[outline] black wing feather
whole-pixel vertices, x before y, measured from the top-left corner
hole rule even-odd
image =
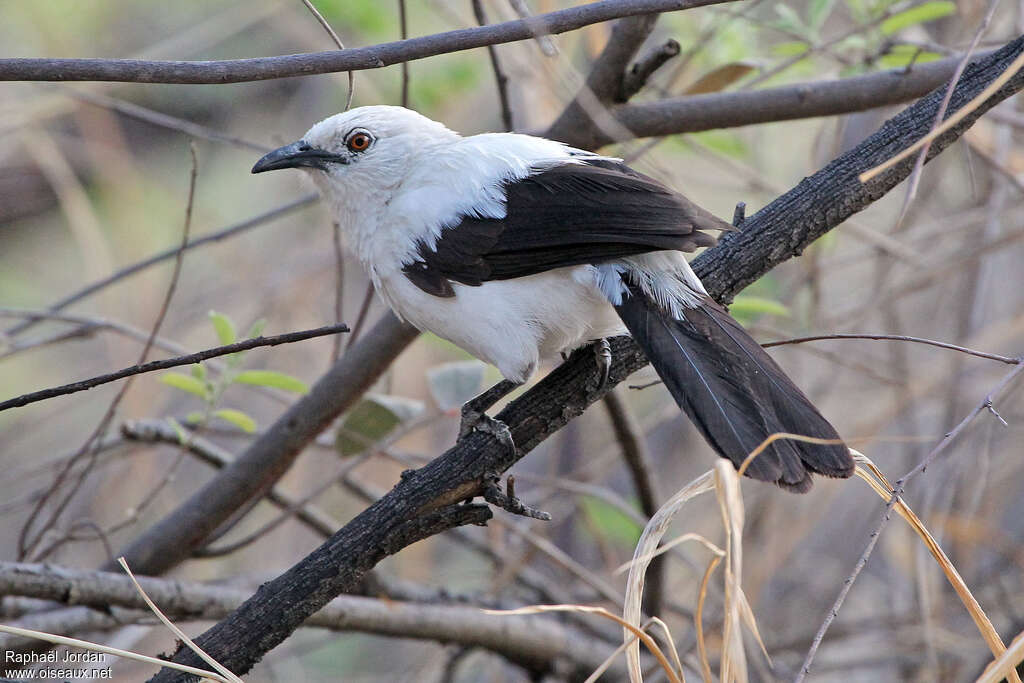
[[[731,226],[654,180],[612,160],[590,159],[585,163],[559,165],[505,184],[506,216],[502,220],[467,216],[458,224],[444,230],[432,248],[421,242],[417,260],[405,267],[405,274],[421,289],[437,296],[451,296],[440,282],[449,280],[475,286],[487,281],[522,277],[562,267],[603,262],[657,250],[689,251],[714,244],[714,238],[703,230],[728,230]]]
[[[643,295],[639,288],[629,285],[630,294],[616,310],[665,383],[673,397],[719,454],[730,459],[738,467],[771,433],[784,432],[835,440],[840,438],[834,428],[758,344],[719,305],[710,300],[684,312],[684,319],[674,320]],[[849,477],[854,467],[847,448],[843,444],[821,445],[785,439],[775,441],[750,463],[747,474],[802,493],[811,487],[811,472],[834,477]]]

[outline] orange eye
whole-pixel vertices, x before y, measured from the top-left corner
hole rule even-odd
[[[346,143],[349,150],[356,152],[361,152],[366,150],[370,146],[372,139],[367,133],[359,132],[351,136]]]

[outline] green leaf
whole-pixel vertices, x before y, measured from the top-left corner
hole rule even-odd
[[[372,445],[385,437],[399,425],[422,414],[424,407],[422,402],[402,397],[368,394],[346,414],[336,435],[336,448],[340,455],[347,457],[362,453]]]
[[[213,415],[234,425],[247,433],[252,433],[256,431],[257,425],[256,421],[251,417],[245,413],[239,410],[227,408],[228,409],[220,409],[214,412]]]
[[[729,307],[730,314],[741,322],[748,322],[757,316],[764,315],[789,316],[790,312],[787,307],[775,300],[753,296],[737,296]]]
[[[810,47],[808,43],[800,41],[790,41],[777,44],[772,47],[773,54],[780,57],[791,57],[804,54],[809,51]]]
[[[885,35],[892,35],[907,27],[934,20],[951,15],[956,11],[955,3],[948,0],[930,1],[895,14],[884,21],[881,25],[881,32]]]
[[[426,374],[430,393],[441,410],[446,411],[459,407],[479,393],[483,379],[486,366],[480,360],[465,361],[445,363],[429,369]]]
[[[587,496],[580,496],[579,503],[582,511],[592,530],[628,548],[634,548],[640,537],[643,528],[618,508],[603,500]]]
[[[209,397],[207,385],[202,381],[192,376],[181,373],[172,372],[161,375],[160,381],[171,386],[205,399]]]
[[[206,420],[205,416],[202,412],[196,411],[192,411],[186,414],[185,419],[186,423],[190,425],[197,425],[201,424]]]
[[[266,370],[245,370],[234,377],[235,382],[246,384],[270,387],[301,394],[308,393],[309,389],[308,385],[293,376],[281,372]]]
[[[217,335],[221,345],[228,345],[234,343],[238,337],[233,323],[226,315],[211,310],[208,315]]]
[[[196,379],[201,381],[205,381],[207,377],[206,367],[200,363],[195,363],[190,368],[192,377]]]
[[[924,63],[937,60],[943,58],[940,54],[933,52],[919,50],[916,46],[908,45],[895,45],[890,49],[888,53],[882,56],[878,60],[878,64],[886,68],[898,68],[905,67],[911,64]]]

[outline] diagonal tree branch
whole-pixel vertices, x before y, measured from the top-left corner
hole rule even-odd
[[[223,84],[379,68],[433,56],[504,43],[533,39],[538,35],[566,33],[586,26],[621,18],[681,10],[722,3],[731,0],[602,0],[588,4],[497,24],[456,30],[404,40],[336,51],[260,58],[208,61],[156,61],[109,59],[0,58],[0,80],[35,81],[111,81],[144,83]]]
[[[402,530],[481,492],[486,475],[504,471],[647,361],[629,338],[612,339],[613,361],[608,384],[598,392],[599,379],[592,352],[577,353],[497,415],[511,430],[519,451],[515,456],[486,434],[475,432],[423,468],[406,474],[392,491],[365,510],[309,556],[266,585],[234,613],[199,637],[199,644],[234,672],[242,673],[333,597],[354,589],[365,571],[377,560],[424,536]],[[713,297],[725,302],[774,266],[800,253],[806,246],[898,185],[910,173],[912,162],[901,163],[864,186],[856,175],[887,159],[927,133],[945,90],[940,89],[898,114],[873,135],[746,220],[741,231],[728,234],[715,246],[693,261],[694,268]],[[949,105],[954,112],[976,95],[1024,50],[1023,36],[966,69]],[[1024,88],[1024,74],[1020,73],[958,125],[933,142],[930,159],[961,136],[985,111]],[[183,680],[177,674],[164,668],[153,681]],[[174,660],[191,664],[195,656],[189,651],[178,651]]]

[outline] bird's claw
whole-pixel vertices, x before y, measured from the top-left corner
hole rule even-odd
[[[459,440],[463,439],[475,430],[492,436],[515,456],[517,452],[516,446],[508,426],[504,423],[486,414],[473,411],[466,411],[464,406],[460,427]]]
[[[515,480],[513,476],[509,475],[506,480],[506,487],[504,493],[500,488],[500,476],[496,474],[486,474],[483,479],[483,498],[489,503],[513,514],[549,522],[553,517],[548,513],[529,506],[515,496],[514,485]]]

